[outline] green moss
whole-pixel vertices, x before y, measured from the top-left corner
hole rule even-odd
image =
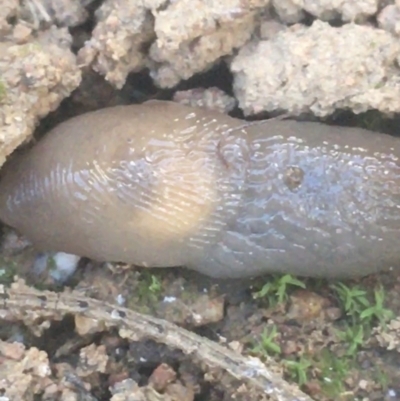
[[[17,270],[17,263],[1,256],[0,257],[0,284],[9,286],[14,280]]]
[[[253,292],[254,299],[259,299],[266,298],[270,306],[272,306],[286,302],[288,300],[290,291],[293,287],[302,288],[306,288],[305,283],[296,278],[289,274],[282,276],[272,276],[272,279],[262,286],[260,290]]]
[[[299,386],[303,386],[308,382],[310,374],[310,369],[314,363],[311,359],[303,355],[296,360],[285,360],[284,363],[291,379],[296,382]]]
[[[370,334],[373,328],[377,323],[384,326],[390,319],[394,317],[394,313],[384,306],[385,300],[385,291],[381,285],[376,286],[373,290],[368,291],[356,285],[350,287],[342,283],[339,283],[332,286],[338,298],[339,304],[345,314],[344,328],[337,331],[338,336],[344,343],[348,345],[347,355],[356,355],[358,351],[364,344],[365,340]]]
[[[381,386],[382,390],[386,392],[388,388],[389,379],[387,374],[380,366],[376,367],[374,371],[374,375],[373,375],[376,382]]]
[[[308,280],[307,284],[316,292],[325,291],[328,286],[332,291],[330,295],[336,296],[337,305],[343,310],[342,318],[333,323],[332,345],[321,349],[313,343],[310,348],[300,346],[299,351],[289,356],[283,355],[279,339],[280,335],[276,325],[268,325],[256,341],[252,344],[251,352],[265,360],[267,356],[273,356],[284,368],[288,379],[296,383],[307,391],[307,383],[318,382],[321,392],[316,399],[347,399],[347,394],[352,394],[352,389],[347,387],[348,380],[353,374],[357,377],[359,369],[358,360],[359,351],[363,349],[372,331],[378,324],[382,327],[394,316],[393,312],[386,307],[385,302],[387,295],[384,288],[378,284],[373,288],[368,288],[358,284],[346,284],[339,282],[329,285],[326,281]],[[253,297],[260,300],[267,299],[269,306],[287,302],[291,289],[298,287],[305,288],[305,283],[289,275],[273,276],[271,280],[253,293]],[[368,373],[368,378],[381,386],[383,392],[388,386],[388,376],[381,368]]]
[[[43,48],[41,44],[37,42],[31,42],[33,43],[29,43],[21,45],[18,46],[18,55],[22,57],[25,57],[32,53],[35,53],[42,50]]]
[[[260,355],[260,356],[265,355],[263,356],[274,354],[281,354],[281,348],[275,339],[278,334],[277,327],[274,325],[272,325],[267,328],[264,328],[263,332],[260,337],[259,342],[258,340],[252,349],[252,353],[253,352]]]
[[[0,101],[1,103],[5,99],[7,95],[7,91],[6,86],[2,80],[0,78]]]
[[[156,275],[152,274],[148,270],[143,270],[140,275],[134,295],[132,299],[128,300],[128,306],[143,313],[148,313],[153,310],[158,302],[159,302],[162,291],[162,287],[161,282]]]
[[[319,372],[318,378],[323,392],[326,396],[331,397],[335,399],[345,392],[345,380],[349,375],[351,369],[354,365],[354,361],[346,357],[339,357],[337,356],[329,350],[323,350],[319,356],[314,362],[314,366]]]

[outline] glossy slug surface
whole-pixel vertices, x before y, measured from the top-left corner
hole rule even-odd
[[[60,124],[27,153],[17,157],[3,169],[0,185],[0,219],[28,237],[39,249],[72,253],[101,261],[120,261],[148,267],[184,266],[215,277],[241,277],[274,272],[287,272],[300,275],[331,277],[364,275],[400,264],[398,237],[400,230],[400,169],[397,157],[400,153],[400,139],[359,129],[332,127],[316,123],[274,120],[252,124],[215,112],[191,108],[170,102],[152,101],[140,105],[120,106],[82,115]]]
[[[215,244],[201,271],[211,275],[217,271],[220,275],[238,277],[249,269],[254,276],[268,271],[287,272],[299,275],[337,278],[364,275],[400,265],[400,251],[398,245],[400,230],[400,165],[396,155],[400,154],[400,139],[359,129],[333,127],[315,123],[303,123],[292,121],[272,121],[260,126],[251,126],[246,129],[250,146],[251,162],[242,199],[242,207],[234,223],[229,225],[223,234],[223,240]]]

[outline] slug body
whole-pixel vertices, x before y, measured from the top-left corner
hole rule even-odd
[[[5,166],[0,183],[0,219],[28,237],[38,249],[67,252],[101,261],[119,261],[147,267],[185,266],[211,276],[235,278],[277,272],[332,278],[364,275],[400,265],[400,163],[400,140],[390,136],[353,128],[332,127],[317,123],[273,120],[251,124],[216,112],[191,108],[170,102],[151,101],[141,105],[119,106],[81,115],[58,125],[27,153],[18,156]]]

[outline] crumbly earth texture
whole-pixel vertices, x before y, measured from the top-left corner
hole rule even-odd
[[[23,43],[14,43],[17,41],[11,39],[0,43],[0,166],[4,163],[7,156],[11,153],[23,142],[29,140],[40,119],[58,107],[63,99],[71,93],[79,84],[81,80],[81,72],[77,66],[75,57],[70,49],[71,37],[66,28],[58,28],[54,27],[40,34],[35,39],[28,34]],[[16,25],[15,30],[20,29]]]
[[[278,0],[273,0],[273,3],[281,19],[286,22],[292,23],[297,21],[293,20],[293,16],[297,15],[301,18],[304,12],[307,12],[316,17],[325,21],[337,19],[339,16],[344,22],[358,21],[362,21],[373,15],[378,11],[380,4],[380,0],[361,0],[357,1],[339,0],[286,0],[282,1]]]
[[[227,62],[234,76],[234,87],[239,106],[247,116],[265,111],[284,111],[294,115],[307,111],[324,117],[339,109],[348,108],[357,113],[372,109],[387,113],[400,111],[397,57],[400,49],[397,38],[396,18],[398,5],[376,0],[296,0],[274,1],[258,0],[247,2],[228,0],[215,2],[212,7],[202,2],[185,1],[169,2],[160,0],[134,1],[125,2],[105,1],[96,13],[96,26],[91,37],[79,52],[80,62],[93,68],[119,89],[129,73],[148,68],[154,83],[162,88],[169,88],[198,73],[206,71],[218,62]],[[342,19],[343,25],[334,28],[324,21],[334,22]],[[309,26],[305,24],[307,14],[317,19]],[[281,24],[283,32],[279,29],[266,31],[266,27]],[[370,18],[377,18],[377,24],[371,24]],[[190,12],[195,7],[196,13]]]
[[[168,2],[164,0],[120,1],[106,0],[96,13],[97,24],[91,38],[79,52],[80,61],[86,65],[90,65],[97,71],[101,73],[118,88],[122,87],[128,73],[149,67],[152,78],[160,87],[173,87],[183,79],[187,79],[197,73],[207,70],[221,57],[230,54],[234,49],[243,45],[250,37],[255,28],[258,13],[269,5],[269,0],[254,0],[246,2],[237,0],[219,1],[207,4],[199,0],[183,0],[175,2]]]
[[[397,62],[400,50],[399,42],[391,33],[367,26],[347,24],[339,28],[333,27],[323,21],[315,21],[311,27],[295,26],[279,32],[273,37],[267,40],[257,40],[250,42],[240,49],[239,53],[231,62],[231,69],[234,74],[234,91],[240,107],[247,116],[265,111],[285,110],[296,115],[307,112],[321,117],[329,115],[338,109],[352,109],[356,114],[371,109],[376,109],[388,114],[400,110],[400,89],[399,68]]]
[[[15,148],[31,136],[39,120],[53,110],[79,86],[82,74],[96,74],[106,80],[108,85],[118,89],[123,88],[130,74],[147,71],[150,79],[160,90],[173,87],[179,83],[222,63],[232,71],[234,94],[240,109],[248,116],[264,112],[283,112],[293,115],[308,113],[323,117],[343,108],[358,113],[373,109],[386,113],[400,112],[400,104],[398,20],[400,3],[386,0],[250,0],[221,0],[211,3],[188,0],[173,1],[161,0],[105,0],[101,2],[61,0],[3,0],[0,21],[1,48],[0,59],[0,165]],[[193,92],[193,104],[199,93]],[[316,18],[310,25],[307,19]]]

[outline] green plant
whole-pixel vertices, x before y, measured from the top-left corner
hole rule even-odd
[[[344,382],[351,368],[351,362],[348,357],[338,357],[329,350],[325,349],[321,353],[318,360],[315,361],[315,368],[318,372],[319,377],[324,394],[333,398],[337,397],[344,392]]]
[[[313,363],[312,361],[303,355],[297,361],[291,360],[286,360],[285,363],[289,374],[292,379],[297,382],[300,387],[307,383],[308,379],[308,372]]]
[[[270,355],[269,354],[281,354],[281,348],[274,338],[279,334],[275,325],[272,325],[267,328],[264,328],[263,332],[261,335],[260,339],[255,347],[253,347],[253,352],[258,353]]]
[[[283,276],[274,276],[271,281],[269,281],[258,291],[253,293],[254,300],[255,299],[263,298],[267,297],[268,301],[271,306],[285,302],[288,300],[288,295],[289,287],[295,287],[306,288],[305,283],[301,281],[289,274],[287,274]]]
[[[332,286],[332,287],[336,292],[341,302],[346,315],[350,317],[352,321],[352,323],[356,323],[359,319],[359,317],[363,310],[369,306],[370,304],[367,297],[367,292],[359,287],[360,286],[349,287],[342,283],[337,284]]]
[[[161,291],[162,287],[161,282],[156,276],[152,275],[151,274],[150,280],[151,278],[151,282],[149,286],[149,291],[153,293],[158,293]]]
[[[6,96],[7,92],[6,87],[3,81],[0,78],[0,101],[2,101]]]
[[[48,271],[53,271],[57,270],[57,265],[53,255],[49,255],[47,259],[46,267]]]
[[[140,276],[138,284],[138,293],[139,299],[143,302],[147,304],[152,304],[156,302],[161,293],[162,288],[162,284],[160,280],[154,275],[144,270]]]
[[[385,324],[393,315],[392,311],[384,307],[385,293],[382,285],[375,288],[372,296],[365,290],[358,286],[348,287],[342,283],[338,283],[332,287],[336,292],[342,304],[342,306],[349,320],[344,331],[339,331],[338,335],[341,340],[349,344],[347,351],[347,355],[354,356],[363,344],[365,339],[369,334],[373,325],[376,320],[381,324]],[[373,297],[373,301],[369,300]]]
[[[4,285],[8,285],[12,283],[17,270],[17,265],[15,262],[11,261],[8,260],[3,257],[0,257],[0,284]]]
[[[394,317],[394,313],[389,309],[384,308],[385,294],[383,287],[379,286],[379,287],[374,289],[374,299],[375,303],[371,305],[363,311],[361,313],[359,318],[363,321],[370,320],[374,318],[378,320],[383,325],[388,321]]]
[[[362,346],[364,342],[364,326],[361,324],[357,325],[347,325],[344,331],[338,331],[337,333],[339,338],[348,345],[348,348],[345,355],[355,356],[360,346]]]
[[[381,386],[382,390],[386,391],[388,388],[389,379],[387,374],[382,368],[378,366],[375,370],[374,373],[375,379],[377,383]]]

